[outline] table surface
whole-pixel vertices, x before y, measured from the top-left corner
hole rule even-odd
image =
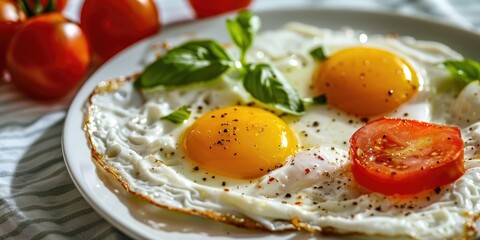
[[[40,239],[44,238],[67,239],[129,239],[99,216],[88,204],[79,193],[67,172],[61,150],[61,135],[68,105],[75,93],[58,101],[48,103],[35,101],[27,98],[10,83],[0,81],[0,88],[0,239]],[[421,1],[401,0],[361,0],[355,1],[335,0],[255,0],[250,8],[254,10],[285,8],[296,6],[322,6],[395,12],[407,15],[424,16],[444,21],[475,31],[480,31],[480,0],[425,0]],[[156,0],[162,24],[167,25],[180,21],[193,20],[193,14],[186,0]],[[82,3],[82,0],[70,0],[63,14],[77,22]]]

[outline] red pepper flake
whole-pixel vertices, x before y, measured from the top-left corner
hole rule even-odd
[[[308,167],[307,169],[306,167],[305,172],[306,175],[310,173],[310,169]]]
[[[301,202],[295,202],[295,205],[301,205]]]
[[[224,191],[226,192],[230,192],[228,191],[230,190],[225,188]]]

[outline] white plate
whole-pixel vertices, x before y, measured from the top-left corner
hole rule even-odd
[[[152,42],[170,38],[182,34],[196,32],[216,39],[220,41],[227,41],[228,37],[225,26],[225,16],[204,21],[170,26],[157,36],[137,44],[124,51],[102,67],[86,82],[72,102],[65,123],[62,142],[64,156],[67,168],[74,182],[83,196],[99,214],[116,227],[128,235],[135,238],[160,239],[210,239],[253,238],[273,239],[312,238],[308,233],[295,233],[273,234],[242,229],[219,223],[207,219],[161,209],[150,205],[128,193],[116,182],[105,176],[103,170],[96,168],[91,158],[91,154],[83,127],[84,120],[83,111],[86,99],[98,82],[121,76],[129,75],[142,69],[141,60]],[[480,35],[475,33],[448,25],[423,19],[401,16],[390,13],[385,13],[338,9],[309,9],[290,9],[259,12],[262,22],[262,30],[276,29],[291,21],[296,21],[327,28],[338,29],[344,27],[349,27],[371,33],[385,34],[394,33],[413,36],[418,39],[431,40],[443,42],[468,57],[480,60],[480,53],[477,46],[480,41]]]

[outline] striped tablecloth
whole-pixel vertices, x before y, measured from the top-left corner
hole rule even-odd
[[[58,101],[48,103],[31,100],[22,95],[12,84],[1,82],[0,87],[0,239],[123,239],[127,237],[104,220],[94,211],[82,197],[71,180],[66,169],[61,150],[61,137],[64,120],[71,97]],[[272,8],[285,8],[291,6],[306,5],[371,9],[383,11],[393,11],[405,14],[429,16],[444,21],[448,21],[461,27],[480,31],[480,0],[426,0],[422,1],[406,0],[360,0],[356,1],[338,0],[255,0],[252,9],[257,10]],[[163,24],[170,24],[179,20],[192,19],[192,12],[186,1],[174,0],[157,0]],[[65,14],[73,20],[77,20],[82,0],[69,0]]]

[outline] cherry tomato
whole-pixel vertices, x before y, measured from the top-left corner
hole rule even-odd
[[[106,61],[121,50],[134,43],[159,31],[160,27],[158,12],[153,0],[86,0],[82,6],[80,22],[90,41],[94,54],[98,57],[100,62]]]
[[[428,123],[412,120],[393,118],[382,118],[367,124],[354,133],[350,140],[351,147],[349,152],[352,163],[352,172],[355,179],[360,185],[370,190],[388,195],[399,194],[412,194],[442,186],[451,183],[463,175],[465,171],[463,161],[464,152],[463,142],[459,128]]]
[[[197,18],[203,18],[237,10],[245,9],[251,4],[252,0],[189,0],[189,2],[196,14]]]
[[[0,0],[0,80],[3,75],[4,71],[6,67],[6,51],[12,37],[17,30],[25,20],[25,14],[16,4],[9,0]]]
[[[74,23],[70,22],[58,13],[51,13],[31,18],[22,26],[14,36],[7,52],[7,66],[13,81],[19,88],[32,97],[42,99],[49,99],[62,97],[74,88],[85,76],[89,66],[91,57],[87,38],[79,26]]]

